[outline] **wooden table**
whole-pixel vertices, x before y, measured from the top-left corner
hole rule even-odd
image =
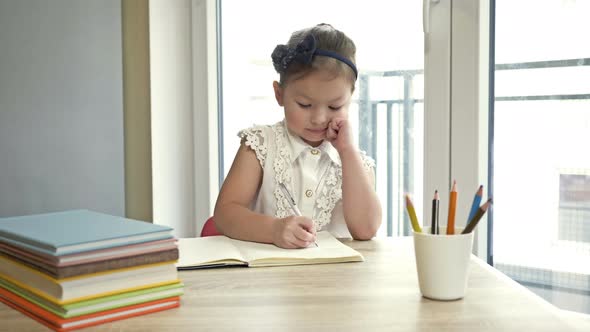
[[[518,331],[579,331],[572,322],[562,318],[559,310],[476,258],[472,258],[469,286],[466,297],[462,300],[445,302],[434,301],[423,298],[419,292],[411,238],[382,238],[364,242],[342,241],[364,254],[366,262],[283,267],[255,268],[231,268],[185,271],[179,273],[186,286],[180,308],[89,328],[83,331],[298,331]],[[0,331],[48,331],[45,327],[0,303]]]

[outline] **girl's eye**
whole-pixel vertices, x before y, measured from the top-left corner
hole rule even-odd
[[[297,102],[298,106],[302,108],[307,108],[311,107],[311,104],[305,104]]]
[[[329,109],[335,111],[337,111],[341,109],[343,107],[341,106],[336,106],[338,107],[333,106],[329,106]]]

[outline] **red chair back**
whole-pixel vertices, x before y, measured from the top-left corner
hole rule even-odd
[[[214,222],[213,217],[210,217],[205,223],[202,229],[201,233],[201,237],[212,236],[223,235],[217,229]]]

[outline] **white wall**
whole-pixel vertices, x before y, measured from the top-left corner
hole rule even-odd
[[[121,38],[121,2],[113,0],[91,1],[61,0],[28,0],[24,1],[0,1],[0,217],[78,208],[85,208],[123,216],[125,211],[124,188],[124,164]]]

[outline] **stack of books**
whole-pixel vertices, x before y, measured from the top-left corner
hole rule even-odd
[[[178,307],[184,286],[178,278],[176,263],[179,251],[170,227],[84,210],[74,210],[54,213],[6,218],[0,218],[0,301],[56,331],[67,331],[131,317]]]

